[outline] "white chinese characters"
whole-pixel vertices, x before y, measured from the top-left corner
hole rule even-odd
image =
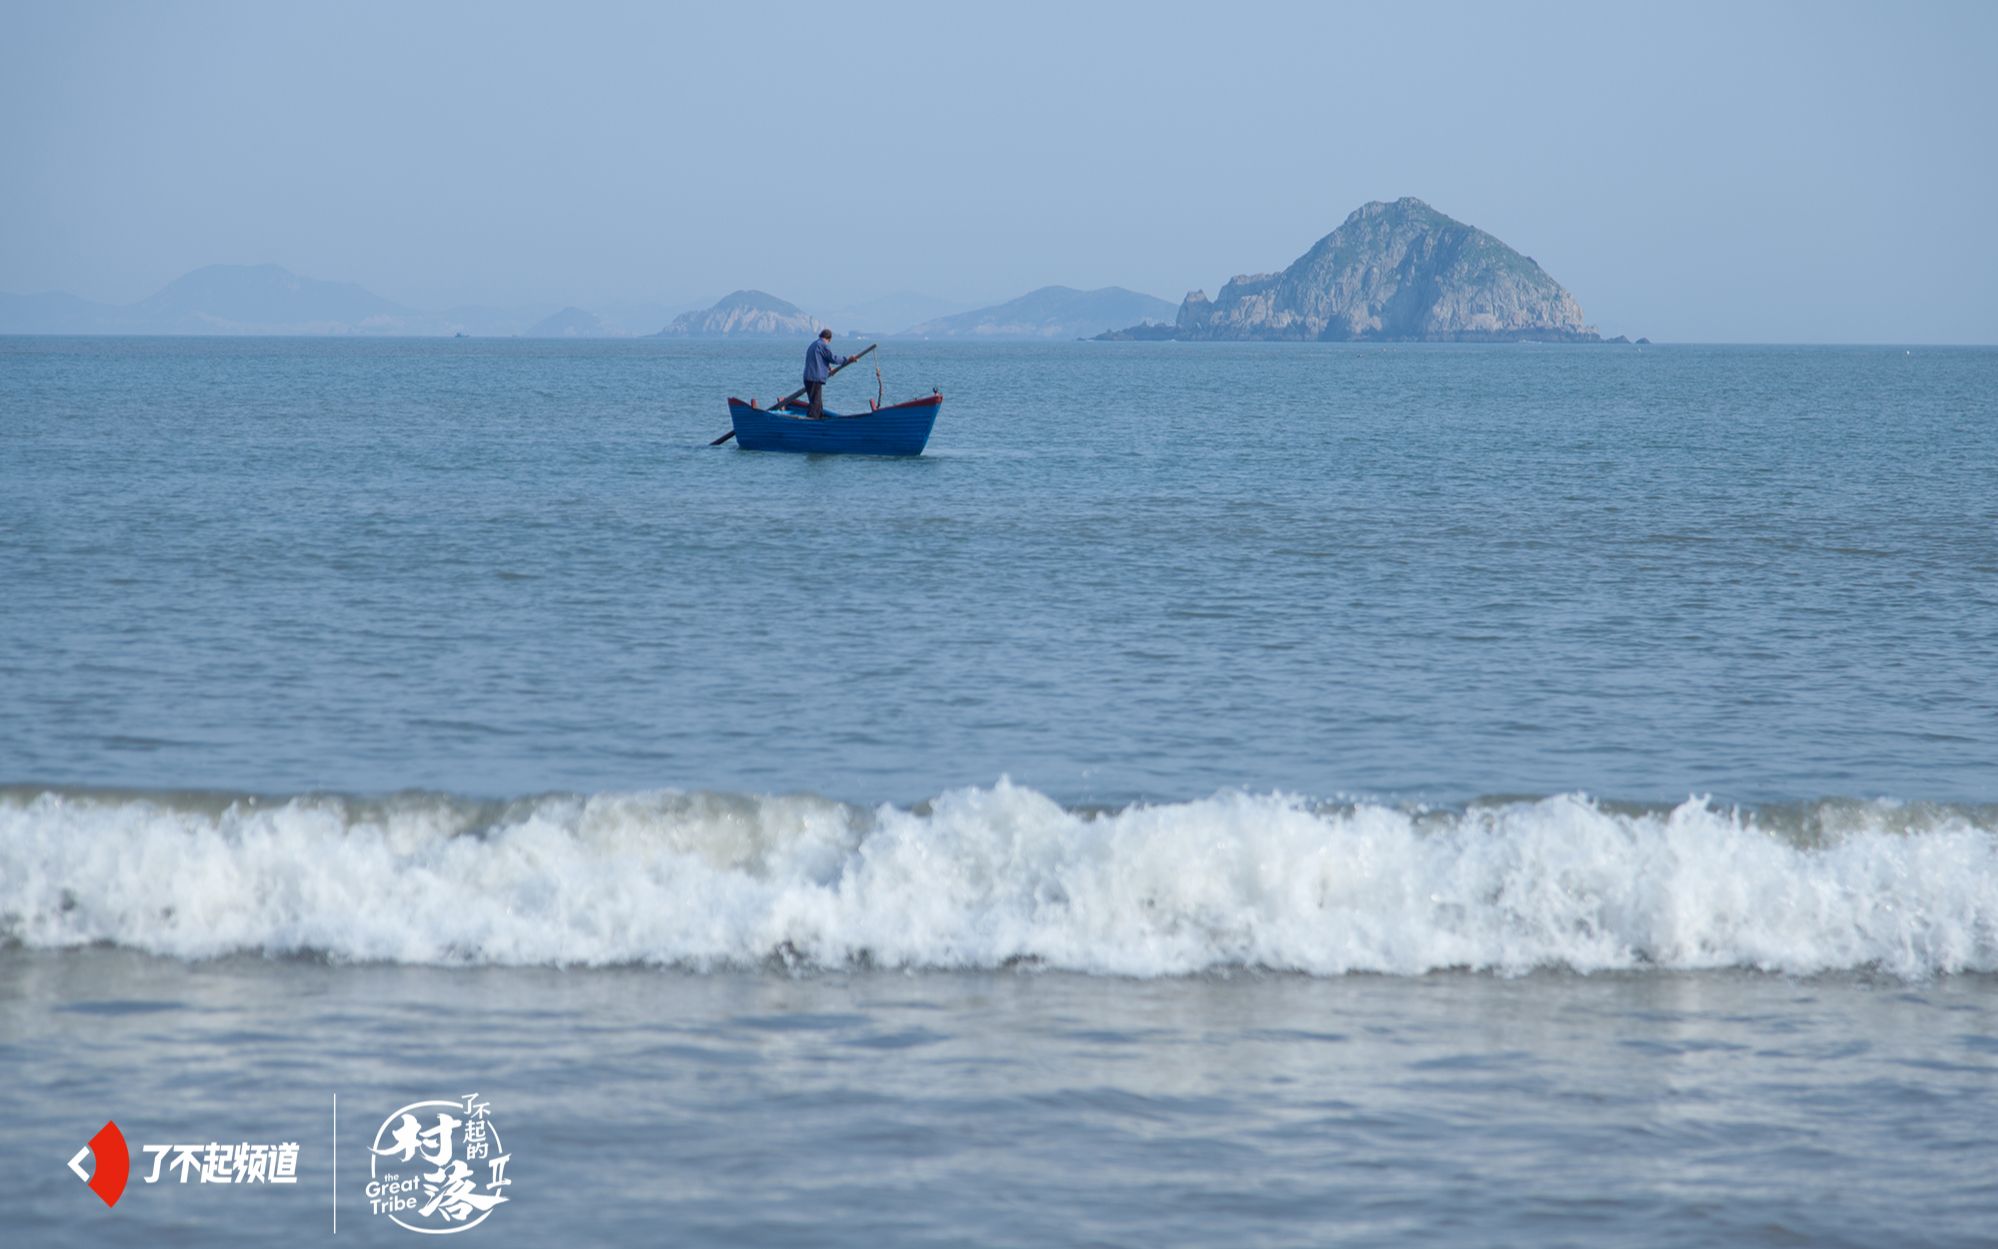
[[[503,1190],[514,1183],[505,1173],[512,1156],[504,1151],[499,1134],[490,1116],[490,1104],[471,1094],[455,1102],[435,1101],[415,1103],[392,1113],[382,1124],[371,1147],[371,1176],[366,1191],[371,1211],[415,1232],[442,1233],[466,1230],[483,1221],[495,1208],[511,1199]]]
[[[242,1142],[233,1144],[212,1141],[205,1144],[144,1144],[141,1151],[154,1156],[144,1183],[160,1183],[163,1170],[175,1174],[179,1183],[297,1183],[298,1142],[271,1144]]]

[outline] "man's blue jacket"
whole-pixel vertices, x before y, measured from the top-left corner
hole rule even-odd
[[[807,352],[803,377],[805,383],[824,382],[829,379],[831,368],[846,364],[851,357],[834,354],[824,339],[815,338]]]

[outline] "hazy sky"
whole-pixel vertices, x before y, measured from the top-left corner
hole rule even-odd
[[[206,262],[276,262],[312,277],[351,280],[417,308],[686,300],[751,285],[821,309],[905,290],[982,303],[1047,284],[1128,286],[1168,298],[1289,263],[1363,201],[1415,195],[1538,258],[1606,332],[1682,340],[1998,342],[1998,4],[1321,4],[1203,3],[643,4],[105,4],[7,1],[0,16],[0,291],[59,290],[125,303]]]

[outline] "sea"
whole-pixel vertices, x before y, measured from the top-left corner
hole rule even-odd
[[[1910,347],[888,342],[827,390],[836,411],[942,391],[932,442],[919,459],[797,456],[718,447],[730,394],[767,402],[794,388],[804,344],[677,341],[5,338],[0,347],[0,1242],[10,1247],[410,1244],[411,1233],[464,1232],[467,1246],[1965,1246],[1998,1244],[1998,349]]]

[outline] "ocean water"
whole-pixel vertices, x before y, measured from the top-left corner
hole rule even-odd
[[[947,396],[928,454],[914,461],[790,456],[714,448],[729,393],[770,399],[795,385],[793,348],[653,342],[0,339],[0,996],[2,1232],[18,1244],[242,1244],[408,1236],[369,1213],[362,1188],[375,1129],[396,1106],[479,1091],[507,1132],[519,1185],[473,1243],[736,1244],[1989,1244],[1998,1233],[1998,351],[1977,349],[889,343],[879,354],[884,397]],[[109,1212],[62,1164],[110,1117],[135,1140],[300,1140],[297,1187],[140,1186]],[[832,384],[834,407],[875,397],[858,369]]]

